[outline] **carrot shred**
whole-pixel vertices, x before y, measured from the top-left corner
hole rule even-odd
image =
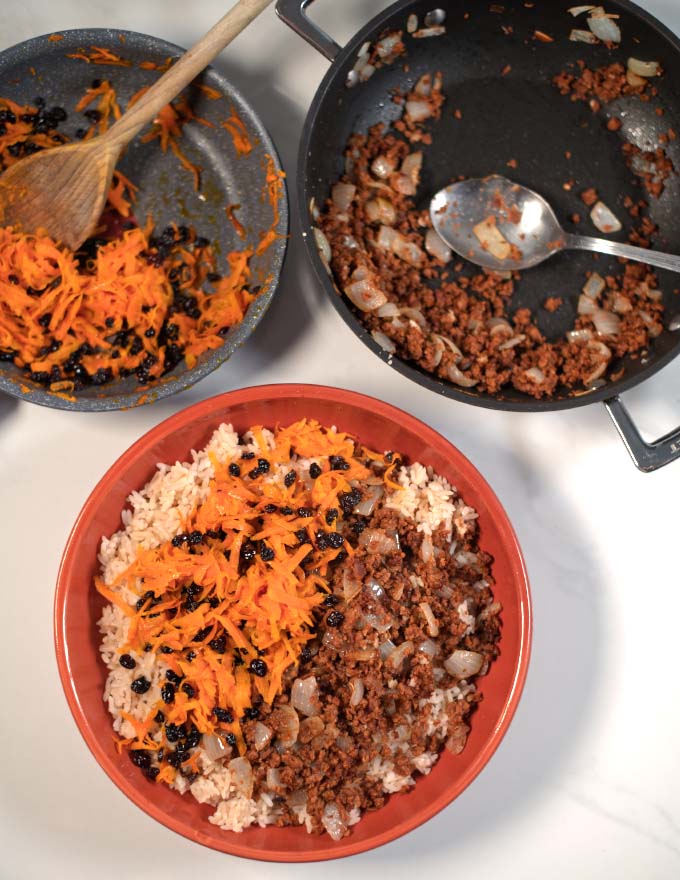
[[[261,425],[249,429],[256,451],[254,459],[239,459],[239,469],[230,468],[231,462],[212,457],[214,472],[206,498],[182,521],[180,535],[200,534],[200,543],[184,538],[169,540],[152,549],[139,549],[133,562],[107,588],[97,579],[94,587],[109,600],[122,592],[141,595],[136,605],[128,605],[127,641],[120,651],[142,652],[148,644],[174,673],[191,685],[188,695],[177,690],[171,703],[154,705],[144,722],[129,719],[136,736],[126,741],[125,748],[159,748],[159,743],[149,739],[149,721],[160,707],[168,724],[195,726],[200,733],[232,733],[241,755],[246,747],[238,720],[217,720],[215,707],[229,711],[231,719],[241,719],[258,695],[269,704],[290,682],[303,647],[315,636],[315,614],[329,589],[324,577],[330,564],[342,553],[354,552],[346,541],[331,547],[319,536],[335,532],[334,521],[326,518],[328,507],[342,508],[342,496],[358,481],[376,474],[363,463],[368,459],[387,468],[388,460],[375,451],[369,454],[348,435],[306,419],[268,433]],[[317,461],[322,471],[309,486],[304,479],[283,480],[292,453]],[[270,469],[283,468],[275,480],[263,480],[258,469],[265,459]],[[332,469],[330,456],[342,456],[343,468]]]
[[[253,145],[249,137],[247,129],[244,123],[237,114],[232,104],[230,116],[220,124],[230,133],[234,147],[238,155],[246,156],[253,150]]]
[[[125,67],[132,66],[132,62],[117,55],[104,47],[93,46],[88,49],[81,49],[75,53],[67,53],[66,57],[74,59],[82,60],[88,63]]]

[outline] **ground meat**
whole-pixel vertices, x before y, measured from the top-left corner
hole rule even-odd
[[[476,270],[461,263],[442,262],[440,250],[428,251],[427,231],[432,227],[428,212],[414,208],[422,155],[413,146],[432,137],[413,116],[413,103],[428,106],[428,119],[439,119],[445,101],[437,74],[422,77],[408,96],[394,95],[394,101],[411,109],[388,130],[382,123],[350,138],[347,149],[347,173],[341,181],[356,188],[350,205],[341,209],[328,200],[317,222],[332,251],[329,266],[340,292],[347,292],[363,324],[384,349],[445,381],[495,395],[508,385],[537,399],[561,392],[579,394],[603,382],[607,368],[619,369],[613,360],[645,350],[661,327],[662,308],[656,278],[647,267],[625,267],[621,276],[607,276],[594,308],[597,316],[630,305],[630,310],[620,316],[619,334],[601,337],[592,315],[578,314],[572,333],[562,340],[546,340],[528,309],[513,310],[513,298],[520,274]],[[646,97],[657,93],[651,85],[629,85],[624,67],[618,63],[592,71],[579,61],[577,72],[562,72],[554,81],[559,91],[575,100],[593,100],[605,104],[624,94]],[[644,185],[655,195],[674,168],[661,149],[641,158],[655,164]],[[638,223],[629,236],[632,243],[648,247],[656,228],[644,213],[645,202],[627,207]],[[567,297],[552,294],[543,303],[547,311],[559,310]],[[581,201],[590,208],[600,197],[592,186],[581,193]],[[357,298],[357,290],[372,297],[368,305]],[[632,147],[626,153],[631,164],[636,153]],[[571,291],[574,301],[579,291]]]
[[[606,104],[625,95],[637,94],[642,100],[649,100],[649,97],[657,95],[657,90],[646,81],[640,84],[632,85],[627,80],[625,67],[619,62],[593,70],[586,67],[585,62],[579,60],[576,64],[579,72],[563,71],[553,78],[553,83],[562,95],[569,95],[572,101],[596,101],[592,106],[595,112],[600,109],[600,104]]]
[[[662,194],[667,179],[675,172],[674,165],[661,146],[654,150],[644,151],[629,142],[622,145],[622,150],[628,165],[634,173],[642,179],[643,185],[650,195],[657,198]]]
[[[558,310],[562,306],[563,302],[562,298],[558,297],[550,297],[544,301],[543,307],[548,311],[552,313]]]
[[[355,546],[355,553],[332,571],[329,582],[333,592],[329,605],[344,618],[340,627],[329,627],[322,616],[317,621],[317,633],[308,656],[302,659],[292,675],[302,679],[314,676],[318,685],[319,709],[316,715],[302,721],[295,748],[279,749],[274,740],[258,751],[254,746],[255,722],[245,723],[243,730],[255,776],[254,797],[271,789],[267,784],[267,770],[278,770],[282,795],[304,790],[314,832],[321,832],[324,809],[333,802],[346,822],[351,810],[372,810],[384,805],[386,795],[380,778],[368,773],[372,764],[388,760],[397,775],[414,777],[413,757],[440,750],[441,740],[430,731],[432,706],[424,699],[437,688],[450,688],[458,682],[441,667],[444,659],[458,649],[478,652],[487,666],[497,656],[500,633],[499,610],[491,591],[490,556],[478,548],[476,522],[467,522],[451,556],[451,539],[441,526],[432,537],[433,552],[428,562],[423,561],[423,533],[395,510],[378,506],[370,517],[347,516],[342,529]],[[470,716],[481,695],[473,689],[448,707],[449,734],[464,743],[469,728]],[[381,659],[380,646],[388,640],[399,646],[410,642],[401,662]],[[285,692],[270,707],[261,705],[261,719],[272,728],[278,707],[289,702]],[[284,796],[276,800],[280,825],[296,823]],[[434,636],[421,605],[427,603],[438,624],[439,634]],[[358,680],[363,685],[363,698],[353,706],[351,696]],[[435,659],[420,650],[421,645],[437,643]],[[372,545],[373,539],[392,542],[389,550],[381,543],[379,553]]]

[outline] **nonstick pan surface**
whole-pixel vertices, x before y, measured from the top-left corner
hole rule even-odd
[[[458,174],[469,178],[501,173],[539,191],[551,202],[568,232],[578,228],[568,220],[575,211],[588,218],[578,194],[593,185],[625,225],[616,237],[624,242],[633,222],[622,203],[627,195],[637,201],[646,193],[626,164],[620,149],[624,140],[649,150],[671,126],[680,131],[680,41],[654,18],[626,0],[606,2],[606,11],[617,14],[623,37],[620,47],[612,49],[569,41],[570,29],[587,25],[567,12],[573,0],[508,1],[500,4],[453,0],[438,5],[445,14],[446,35],[416,40],[406,34],[407,15],[416,14],[421,22],[433,8],[432,2],[399,2],[375,18],[342,49],[313,27],[295,0],[279,0],[279,14],[334,61],[317,92],[307,118],[301,146],[298,180],[300,207],[309,253],[324,287],[344,321],[377,354],[409,378],[443,396],[496,409],[539,411],[562,409],[610,399],[655,373],[680,351],[680,333],[666,329],[644,356],[615,363],[610,371],[624,370],[621,378],[587,394],[575,396],[564,388],[549,399],[537,400],[510,388],[496,395],[456,387],[384,352],[362,326],[349,303],[338,293],[320,261],[313,242],[310,200],[321,206],[344,169],[344,150],[349,136],[380,122],[390,123],[401,111],[391,100],[393,90],[408,91],[424,72],[441,71],[447,103],[441,121],[432,124],[433,145],[424,147],[423,174],[416,207],[426,209],[432,194]],[[511,304],[511,310],[531,305],[546,338],[556,340],[572,327],[578,297],[588,269],[604,274],[622,271],[615,258],[568,251],[523,274]],[[552,85],[552,77],[580,58],[592,69],[631,57],[660,61],[665,73],[656,82],[660,96],[645,103],[634,97],[623,98],[594,113],[586,102],[572,102]],[[408,55],[377,70],[369,80],[348,89],[346,81],[363,43],[395,30],[403,31]],[[659,228],[655,248],[680,253],[680,177],[673,175],[660,199],[650,199],[650,217]],[[664,294],[666,328],[680,312],[680,277],[659,270],[659,282]],[[569,306],[553,314],[536,307],[550,295],[562,297]],[[680,139],[664,144],[668,155],[680,171]],[[623,118],[623,127],[616,133],[605,128],[609,114]],[[555,39],[548,44],[534,38],[537,29]],[[581,232],[596,234],[587,223],[581,223]]]

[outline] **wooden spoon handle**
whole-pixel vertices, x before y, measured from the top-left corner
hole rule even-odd
[[[273,0],[239,0],[225,16],[197,43],[176,61],[172,66],[109,130],[103,137],[111,147],[120,150],[147,124],[153,121],[161,109],[180,93],[239,33],[270,4]]]

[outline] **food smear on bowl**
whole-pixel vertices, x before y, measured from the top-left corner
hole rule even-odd
[[[419,462],[404,462],[396,451],[380,452],[364,447],[351,436],[307,419],[272,431],[256,425],[241,436],[223,423],[190,462],[160,465],[146,487],[131,494],[122,516],[123,528],[100,543],[100,574],[93,585],[107,601],[100,620],[101,656],[108,670],[104,696],[113,719],[114,742],[152,783],[164,783],[215,808],[208,820],[223,830],[239,832],[251,825],[297,825],[341,840],[364,811],[381,808],[389,794],[407,790],[432,769],[443,747],[459,755],[474,724],[473,709],[482,697],[477,682],[499,653],[501,607],[492,594],[491,558],[481,547],[476,513],[446,480]]]
[[[28,378],[57,395],[71,398],[87,386],[100,386],[130,376],[142,387],[158,381],[182,362],[191,370],[203,353],[220,348],[228,331],[242,320],[248,308],[271,280],[252,277],[251,259],[275,240],[282,181],[271,159],[263,170],[264,196],[272,206],[273,223],[259,239],[223,256],[226,269],[217,272],[218,258],[213,244],[192,227],[178,222],[156,230],[153,217],[139,218],[134,214],[138,188],[120,172],[116,170],[101,223],[94,236],[74,252],[40,231],[30,235],[9,227],[0,227],[0,360],[14,362]],[[70,115],[62,106],[47,107],[43,98],[23,106],[0,96],[0,171],[36,152],[70,142],[61,129]],[[182,131],[188,123],[213,126],[196,115],[183,94],[162,110],[141,142],[157,142],[162,152],[173,152],[183,173],[191,173],[196,191],[200,189],[200,168],[187,158],[181,146]],[[115,88],[110,79],[94,79],[72,111],[87,122],[75,131],[75,139],[87,140],[106,131],[122,114]],[[123,58],[93,46],[92,62],[123,67]],[[146,87],[131,97],[130,105],[140,98]],[[239,118],[231,107],[230,124]]]
[[[427,170],[428,148],[437,137],[437,123],[445,112],[463,118],[447,104],[440,71],[420,75],[408,93],[392,93],[391,100],[402,109],[390,126],[380,123],[350,136],[345,153],[345,171],[320,209],[311,204],[317,250],[339,293],[349,301],[356,316],[388,357],[395,356],[459,388],[499,396],[509,386],[534,398],[588,393],[625,374],[625,360],[647,356],[655,338],[663,332],[663,294],[656,274],[646,264],[629,262],[614,273],[588,272],[577,287],[549,291],[530,309],[521,298],[522,275],[511,264],[521,253],[502,233],[517,221],[507,212],[499,211],[471,231],[484,248],[509,263],[507,271],[482,270],[457,258],[433,229],[421,176]],[[614,100],[657,101],[659,92],[651,79],[663,74],[658,63],[629,59],[627,66],[617,62],[592,70],[582,60],[554,76],[555,100],[585,101],[594,113],[603,113],[603,124],[612,132],[621,129],[621,120],[607,108]],[[622,166],[628,165],[651,198],[658,198],[676,169],[661,145],[646,151],[624,140],[621,147]],[[634,244],[648,248],[657,229],[647,214],[648,202],[627,198],[622,204],[634,220],[628,239]],[[617,233],[623,226],[614,211],[596,198],[592,201],[592,232]],[[561,302],[556,310],[572,321],[557,337],[541,331],[539,322],[544,302]],[[666,144],[677,136],[671,127],[660,139]],[[575,182],[568,181],[563,188],[571,191]]]

